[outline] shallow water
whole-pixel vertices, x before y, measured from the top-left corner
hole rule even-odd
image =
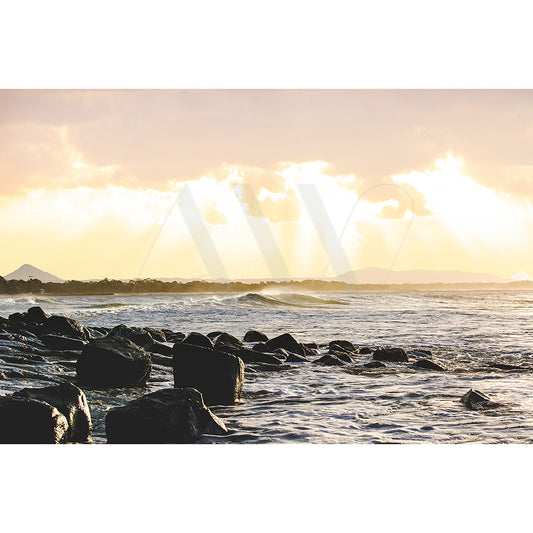
[[[533,291],[499,291],[307,293],[265,291],[259,294],[211,294],[76,296],[0,296],[1,317],[39,304],[47,313],[70,316],[89,326],[114,326],[120,324],[166,328],[182,332],[223,330],[241,338],[248,329],[257,329],[271,336],[290,331],[299,341],[326,344],[333,339],[347,339],[359,346],[395,345],[410,350],[421,349],[431,350],[433,359],[447,368],[445,373],[414,369],[408,364],[387,363],[387,369],[369,369],[360,374],[350,373],[351,367],[325,367],[309,363],[293,363],[289,371],[246,373],[243,402],[235,407],[212,407],[213,411],[225,421],[232,433],[223,437],[203,437],[200,442],[205,442],[426,443],[471,442],[494,443],[528,443],[533,441],[533,370],[533,337]],[[95,424],[94,442],[105,442],[104,417],[108,409],[153,390],[172,385],[172,372],[161,368],[155,371],[147,388],[109,391],[86,391]],[[497,409],[480,412],[468,411],[458,400],[471,388],[480,389],[502,405]],[[523,365],[526,371],[502,371],[486,366],[494,362]],[[367,362],[371,356],[358,356],[357,365]],[[11,391],[13,385],[5,384],[5,392]]]

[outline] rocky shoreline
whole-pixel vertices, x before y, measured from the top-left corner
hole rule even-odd
[[[85,326],[70,318],[56,315],[49,316],[39,307],[33,307],[22,313],[15,313],[6,318],[0,317],[0,386],[4,393],[0,398],[0,443],[90,443],[94,422],[104,426],[107,443],[191,443],[206,435],[228,435],[233,430],[209,409],[215,406],[232,406],[242,402],[246,375],[285,371],[303,363],[319,367],[336,367],[350,374],[372,375],[390,372],[531,372],[529,366],[492,363],[466,369],[438,359],[427,350],[377,346],[360,346],[348,340],[333,340],[327,344],[299,343],[289,332],[270,338],[259,331],[249,330],[241,340],[226,332],[216,331],[205,335],[196,332],[184,333],[163,329],[117,326],[110,328]],[[497,408],[498,404],[479,391],[469,390],[460,400],[467,409],[477,410]],[[119,405],[106,405],[105,393],[116,395],[121,389],[131,392],[130,399]],[[86,397],[101,392],[99,401],[92,404]],[[157,387],[158,383],[167,382],[173,378],[173,387]],[[157,389],[146,394],[147,384]]]

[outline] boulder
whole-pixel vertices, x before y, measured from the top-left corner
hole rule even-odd
[[[208,332],[207,337],[208,337],[212,340],[213,340],[220,336],[220,335],[224,333],[225,332],[219,331],[214,331],[209,333]]]
[[[76,364],[77,375],[79,383],[94,387],[122,387],[145,386],[151,372],[151,359],[149,353],[129,340],[119,337],[107,337],[93,340],[85,345]]]
[[[187,344],[207,348],[213,348],[213,344],[212,340],[208,337],[200,333],[196,332],[191,332],[180,342]]]
[[[259,342],[252,347],[252,348],[254,351],[263,352],[268,352],[269,350],[264,342]]]
[[[487,396],[483,393],[477,390],[471,389],[459,400],[469,409],[474,410],[480,410],[498,407],[499,405],[498,403],[494,402]]]
[[[336,341],[331,341],[329,344],[329,350],[332,351],[339,351],[339,349],[345,351],[352,352],[356,352],[356,348],[355,347],[350,341],[344,340],[334,340]]]
[[[26,313],[26,323],[31,324],[39,325],[44,323],[48,316],[40,307],[36,306],[37,307],[30,307]]]
[[[58,385],[54,385],[42,388],[25,388],[13,394],[13,398],[29,399],[45,402],[56,408],[61,413],[65,416],[69,426],[66,439],[71,442],[87,442],[90,438],[92,428],[91,417],[89,409],[85,395],[83,391],[71,383],[65,383]]]
[[[117,443],[121,444],[130,443],[187,443],[194,442],[203,434],[222,435],[228,432],[224,423],[205,406],[201,393],[193,388],[176,388],[172,389],[162,389],[129,402],[125,406],[111,409],[106,415],[105,424],[108,443]]]
[[[244,347],[244,343],[237,338],[227,333],[223,333],[218,336],[214,345],[215,349],[220,349],[216,346],[229,346],[238,347]]]
[[[444,368],[440,365],[430,360],[426,359],[419,359],[412,365],[415,367],[422,368],[430,370],[439,371],[445,371],[445,368]]]
[[[181,342],[185,337],[184,333],[178,332],[165,332],[167,342],[173,343],[177,342]]]
[[[45,319],[40,328],[41,334],[54,334],[69,337],[86,341],[90,336],[86,328],[76,321],[67,317],[55,315],[52,315]]]
[[[152,353],[155,353],[167,356],[173,356],[172,347],[166,344],[159,342],[154,341],[151,345],[146,348],[146,350]]]
[[[341,360],[337,357],[329,354],[327,354],[312,362],[318,364],[329,366],[341,366],[345,365],[345,362]]]
[[[345,362],[350,363],[354,362],[353,361],[349,354],[347,352],[343,351],[330,351],[330,354]]]
[[[173,348],[173,363],[174,383],[176,388],[194,388],[201,392],[206,405],[231,405],[241,398],[244,375],[244,365],[241,359],[231,354],[208,348],[185,343],[176,343]]]
[[[374,351],[371,348],[367,347],[361,347],[358,353],[363,355],[366,354],[370,354]]]
[[[146,327],[142,329],[148,333],[149,333],[153,340],[154,340],[158,342],[167,342],[166,334],[161,330],[155,329],[150,327]]]
[[[366,368],[383,368],[387,366],[383,363],[384,362],[379,361],[371,361],[363,365]]]
[[[407,362],[409,359],[407,353],[401,348],[386,348],[382,349],[378,349],[374,351],[373,356],[374,360],[394,362]]]
[[[298,355],[299,354],[289,353],[286,359],[285,360],[286,363],[307,362],[309,361],[306,357]]]
[[[66,441],[69,428],[67,418],[53,406],[45,402],[31,399],[8,397],[0,397],[0,443],[7,444],[51,444],[62,443]]]
[[[70,338],[52,334],[46,334],[42,335],[40,339],[46,347],[52,350],[81,350],[85,344],[85,342],[79,339]]]
[[[282,364],[285,357],[276,355],[271,353],[259,352],[245,348],[238,349],[233,349],[230,353],[240,358],[245,363],[260,363],[258,362],[273,364],[277,365]]]
[[[152,336],[149,332],[142,328],[134,327],[130,327],[120,324],[122,325],[115,326],[107,335],[108,337],[121,338],[129,340],[138,346],[144,348],[152,344],[154,340]]]
[[[286,333],[268,340],[265,344],[268,351],[272,351],[278,348],[284,348],[290,352],[295,353],[299,355],[305,356],[305,352],[303,347],[295,339],[291,334]]]
[[[264,342],[268,341],[268,337],[263,333],[255,330],[248,330],[242,339],[246,342]]]

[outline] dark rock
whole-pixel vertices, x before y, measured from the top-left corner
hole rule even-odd
[[[51,405],[42,401],[5,396],[0,398],[0,443],[21,444],[53,444],[65,442],[68,434],[68,422],[64,415]]]
[[[219,331],[215,331],[208,333],[207,336],[208,337],[212,340],[216,339],[218,337],[224,333],[225,332]]]
[[[28,309],[26,313],[26,323],[31,324],[39,325],[43,323],[49,317],[41,308],[36,306]]]
[[[277,348],[284,348],[290,352],[295,353],[299,355],[305,356],[305,352],[303,348],[300,343],[298,343],[292,335],[288,333],[286,333],[273,338],[267,341],[265,344],[268,351],[272,351]]]
[[[242,339],[246,342],[264,342],[268,341],[268,337],[263,333],[255,330],[248,330]]]
[[[278,348],[273,351],[273,353],[281,359],[286,360],[289,356],[291,352],[288,352],[286,349],[282,348]]]
[[[146,348],[146,350],[152,353],[156,353],[167,356],[172,356],[173,354],[172,347],[166,344],[164,344],[160,342],[153,342],[150,346]]]
[[[373,354],[373,359],[376,360],[394,362],[404,362],[408,361],[408,356],[406,352],[401,348],[389,348],[387,349],[377,349]]]
[[[268,352],[269,350],[265,343],[263,342],[259,342],[252,347],[252,348],[254,351],[263,352]]]
[[[312,362],[318,364],[329,366],[341,366],[345,365],[345,362],[341,360],[337,357],[329,354],[327,354]]]
[[[166,334],[161,330],[156,329],[148,327],[144,327],[146,328],[143,328],[145,332],[149,333],[153,340],[157,341],[158,342],[167,342]]]
[[[358,353],[363,355],[368,354],[370,354],[374,351],[371,348],[367,347],[363,347],[361,348],[360,348]]]
[[[331,341],[329,344],[329,350],[332,351],[337,351],[341,350],[355,353],[356,349],[354,345],[350,342],[346,340],[334,340],[336,341]]]
[[[336,357],[341,360],[348,363],[352,363],[353,361],[351,357],[346,352],[342,351],[330,351],[330,354],[335,357]]]
[[[366,368],[383,368],[387,366],[382,362],[380,361],[372,361],[362,365]]]
[[[79,339],[70,338],[52,334],[46,334],[41,336],[41,340],[46,347],[53,350],[81,350],[85,344],[85,342]]]
[[[285,360],[286,363],[306,362],[310,361],[305,357],[297,354],[292,353],[288,353],[288,355],[286,359]]]
[[[107,414],[105,421],[108,443],[161,443],[187,443],[194,442],[203,434],[222,435],[228,432],[224,423],[205,406],[201,393],[193,388],[176,388],[172,389],[162,389],[129,402],[125,406],[111,409]]]
[[[207,348],[213,348],[213,344],[212,340],[208,337],[200,333],[196,332],[191,332],[180,342],[187,344]]]
[[[502,370],[527,370],[527,368],[522,366],[509,364],[493,362],[491,362],[486,365],[493,368],[496,368]]]
[[[71,442],[87,442],[90,437],[92,428],[90,412],[84,392],[82,390],[70,383],[65,383],[58,385],[54,385],[42,388],[25,388],[13,394],[12,398],[21,398],[42,401],[51,405],[64,415],[67,420],[69,427],[67,435],[67,440]]]
[[[92,340],[84,347],[76,365],[76,369],[79,383],[94,387],[121,387],[142,386],[146,384],[151,372],[151,359],[149,354],[142,348],[127,339],[109,336],[104,338]]]
[[[309,342],[307,343],[301,343],[304,348],[305,349],[318,350],[318,344],[314,342]]]
[[[245,348],[241,348],[239,349],[234,349],[233,351],[229,352],[242,359],[243,363],[257,363],[259,362],[273,364],[277,365],[282,364],[284,358],[278,357],[274,354],[263,352],[259,352]]]
[[[470,389],[460,400],[468,409],[475,410],[480,410],[492,408],[500,406],[499,404],[494,402],[487,396],[478,390]]]
[[[41,334],[54,334],[87,341],[90,337],[86,328],[76,321],[67,317],[55,315],[52,315],[44,321],[41,327]]]
[[[134,327],[129,327],[121,324],[121,325],[116,326],[108,333],[107,338],[121,338],[129,340],[138,346],[144,348],[151,345],[154,341],[153,337],[149,332],[142,328]]]
[[[177,342],[181,342],[185,337],[185,334],[184,334],[180,332],[166,332],[166,336],[167,342],[173,343]]]
[[[233,336],[227,333],[222,333],[216,340],[214,344],[214,348],[224,351],[224,348],[227,347],[240,348],[245,346],[240,340]]]
[[[241,359],[231,354],[205,347],[192,345],[183,342],[174,344],[173,351],[173,363],[174,383],[176,388],[195,388],[201,392],[207,406],[221,404],[230,405],[235,403],[241,396],[244,376],[244,365]]]
[[[433,353],[429,350],[423,349],[417,349],[412,351],[412,353],[416,355],[422,355],[431,356],[432,354]]]
[[[430,370],[441,371],[445,371],[445,368],[444,368],[440,365],[430,360],[426,359],[421,359],[416,361],[413,365],[413,366]]]

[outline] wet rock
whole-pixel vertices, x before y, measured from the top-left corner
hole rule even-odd
[[[67,317],[55,315],[52,315],[45,320],[41,326],[41,334],[53,334],[87,341],[90,337],[86,328],[76,321]]]
[[[134,327],[129,327],[121,324],[115,327],[108,333],[107,337],[112,338],[121,338],[129,340],[138,346],[144,348],[151,345],[154,341],[153,337],[149,332],[142,328]]]
[[[228,346],[237,348],[244,347],[244,343],[237,338],[227,333],[222,333],[216,340],[214,344],[215,349],[225,350],[224,347]]]
[[[331,355],[347,363],[353,363],[352,359],[348,353],[343,351],[330,351],[330,355]]]
[[[70,338],[52,334],[46,334],[41,336],[41,340],[46,347],[53,350],[81,350],[85,344],[85,342],[79,339]]]
[[[346,364],[345,362],[341,360],[337,357],[329,354],[327,354],[312,362],[318,364],[329,366],[342,366]]]
[[[305,356],[313,356],[318,355],[318,349],[308,345],[309,344],[316,344],[314,343],[307,343],[305,344],[301,344],[304,350]]]
[[[174,344],[173,351],[173,364],[174,384],[176,388],[194,388],[201,392],[206,405],[232,405],[241,397],[244,375],[244,365],[241,359],[231,354],[208,348],[182,342]]]
[[[336,341],[331,341],[328,346],[330,351],[339,351],[339,349],[343,351],[346,351],[354,353],[356,352],[356,348],[355,347],[352,343],[346,340],[334,340]]]
[[[35,307],[30,307],[26,313],[26,318],[25,322],[29,324],[39,325],[44,323],[48,316],[42,309],[42,308],[37,306]]]
[[[259,342],[252,347],[252,348],[254,351],[263,352],[268,352],[269,350],[265,343],[263,342]]]
[[[161,330],[149,327],[146,327],[142,329],[148,333],[149,333],[153,340],[159,342],[167,342],[166,334]]]
[[[215,331],[208,333],[207,336],[208,337],[212,340],[214,341],[215,339],[224,333],[225,332],[219,331]]]
[[[358,352],[358,353],[363,355],[368,354],[372,354],[373,350],[371,348],[367,347],[361,347]]]
[[[411,351],[412,354],[420,356],[420,355],[431,356],[432,354],[432,352],[430,350],[422,349],[416,349]]]
[[[79,383],[93,387],[121,387],[142,386],[146,384],[151,372],[151,359],[149,353],[129,340],[119,337],[107,337],[90,341],[83,349],[76,365],[77,376]]]
[[[373,359],[376,360],[394,362],[405,362],[409,360],[407,353],[401,348],[388,348],[384,349],[377,349],[373,354]]]
[[[501,363],[494,362],[490,362],[486,365],[492,368],[496,368],[502,370],[528,370],[527,367],[517,365]]]
[[[65,416],[69,426],[66,439],[71,442],[87,442],[90,437],[92,428],[90,412],[84,392],[73,384],[68,383],[57,385],[41,388],[25,388],[13,394],[12,398],[21,398],[41,401],[49,404],[54,407]]]
[[[309,361],[306,357],[296,354],[292,353],[289,352],[287,357],[285,360],[286,363],[306,362],[310,362]]]
[[[248,330],[242,339],[246,342],[264,342],[268,341],[268,337],[264,333],[254,330]]]
[[[181,342],[185,337],[185,334],[184,334],[180,332],[167,332],[165,333],[167,341],[168,342],[173,343],[177,342]]]
[[[440,365],[430,360],[426,359],[419,359],[412,365],[415,367],[438,371],[445,371],[445,368],[444,368]]]
[[[172,389],[162,389],[132,401],[122,407],[114,408],[109,411],[105,420],[107,439],[109,443],[186,443],[195,442],[202,434],[222,435],[227,433],[226,425],[207,408],[199,391],[193,388],[176,388]]]
[[[238,357],[241,358],[244,363],[255,363],[259,362],[273,364],[277,365],[282,364],[284,357],[275,354],[263,352],[259,352],[244,348],[235,349],[229,352]]]
[[[499,404],[493,401],[486,395],[478,390],[470,389],[460,400],[468,409],[475,410],[480,410],[493,408],[499,406]]]
[[[167,356],[172,356],[173,354],[172,350],[172,346],[167,345],[160,342],[153,342],[150,346],[146,348],[147,350],[148,351],[152,353],[156,353]]]
[[[363,365],[366,368],[385,368],[386,366],[383,362],[379,361],[371,361]]]
[[[196,332],[191,332],[180,342],[187,344],[207,348],[213,348],[214,344],[210,338],[200,333]]]
[[[66,441],[69,427],[68,422],[64,415],[51,405],[42,401],[5,396],[0,398],[0,443],[21,444],[51,444],[62,443]]]
[[[273,338],[267,341],[265,344],[268,351],[272,351],[278,348],[284,348],[290,352],[295,353],[299,355],[305,356],[305,352],[302,346],[296,340],[291,334],[287,333]]]

